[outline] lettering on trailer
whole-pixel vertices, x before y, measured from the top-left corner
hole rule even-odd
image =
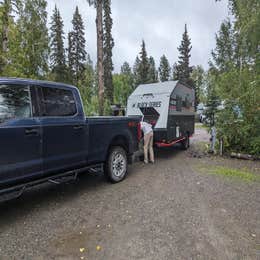
[[[135,103],[131,106],[134,108],[136,107],[137,108],[141,108],[156,107],[161,107],[161,103],[163,102],[159,101],[153,101],[151,102],[145,102]]]

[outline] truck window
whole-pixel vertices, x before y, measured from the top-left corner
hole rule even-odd
[[[22,118],[28,118],[32,116],[32,108],[31,103],[30,90],[29,86],[6,85],[0,85],[0,124],[7,121],[11,119]]]
[[[54,88],[44,87],[42,89],[42,100],[41,105],[42,103],[43,116],[72,116],[76,114],[77,112],[76,104],[74,98],[72,91],[68,90]]]

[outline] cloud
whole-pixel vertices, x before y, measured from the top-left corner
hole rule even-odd
[[[124,61],[128,61],[132,66],[137,55],[140,51],[141,40],[144,39],[146,43],[148,55],[152,55],[155,59],[158,67],[160,58],[164,53],[172,64],[178,60],[178,52],[177,48],[180,44],[184,28],[184,24],[187,23],[188,31],[193,47],[191,53],[191,65],[196,65],[200,64],[206,67],[210,58],[210,54],[215,45],[215,34],[218,30],[222,21],[228,16],[227,0],[222,1],[217,3],[213,0],[160,0],[133,0],[129,1],[125,0],[112,0],[112,15],[114,23],[112,31],[115,42],[115,46],[113,52],[113,60],[115,67],[115,71],[119,71]],[[59,0],[48,0],[48,12],[51,16],[55,3],[60,10],[64,21],[66,34],[71,28],[71,22],[73,13],[77,4],[84,20],[86,31],[87,51],[93,60],[96,61],[96,40],[95,11],[93,7],[89,7],[86,0],[77,0],[73,1]]]

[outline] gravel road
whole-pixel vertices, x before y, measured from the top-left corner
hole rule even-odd
[[[183,151],[178,147],[156,151],[156,164],[147,166],[139,162],[131,166],[126,180],[118,184],[112,185],[105,182],[102,174],[89,174],[81,176],[78,181],[60,185],[50,184],[31,189],[18,199],[0,204],[0,259],[77,259],[98,260],[153,259],[157,260],[190,259],[260,259],[260,182],[249,182],[207,173],[204,169],[212,169],[219,166],[247,169],[257,175],[260,168],[259,162],[254,162],[223,158],[203,156],[202,158],[195,158],[191,155],[200,141],[202,136],[203,141],[208,140],[206,130],[199,129],[193,140],[190,151]]]

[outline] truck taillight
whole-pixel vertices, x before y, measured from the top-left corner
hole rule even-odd
[[[128,127],[135,127],[136,125],[136,123],[134,122],[128,122]]]
[[[140,121],[137,126],[137,133],[138,141],[140,141],[142,137],[141,125]]]

